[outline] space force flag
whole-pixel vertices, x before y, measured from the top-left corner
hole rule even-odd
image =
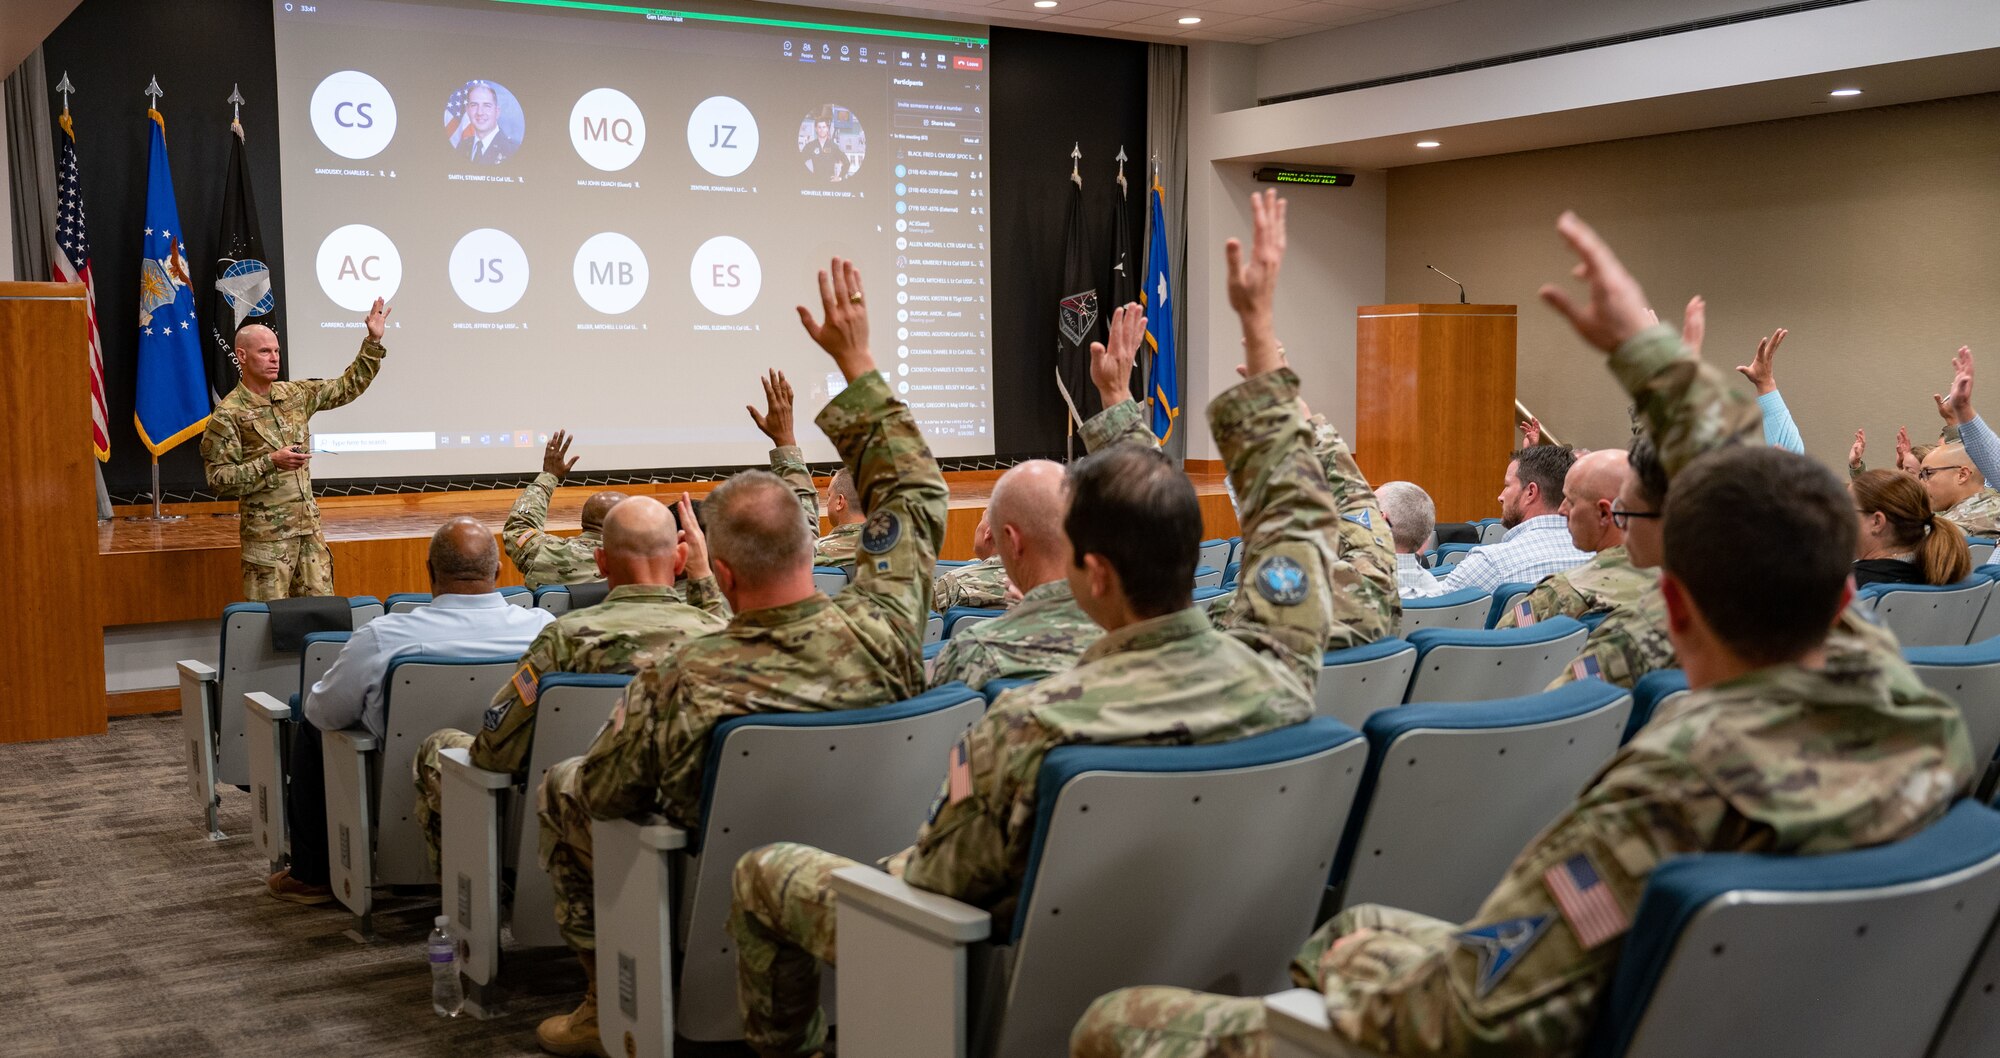
[[[1176,417],[1180,414],[1177,351],[1169,277],[1170,269],[1164,220],[1163,189],[1156,179],[1151,188],[1151,233],[1147,258],[1146,280],[1140,294],[1147,316],[1146,344],[1151,354],[1151,368],[1146,393],[1151,402],[1150,427],[1163,444],[1171,435]]]
[[[140,439],[155,457],[204,431],[211,408],[204,371],[195,306],[164,138],[164,117],[151,108],[148,188],[139,282],[139,326],[135,421]]]
[[[231,122],[231,147],[213,275],[214,279],[206,341],[208,385],[212,399],[218,402],[235,387],[238,378],[232,361],[235,331],[248,322],[267,322],[276,304],[271,270],[268,266],[248,172],[243,130],[240,122]]]
[[[1064,266],[1058,316],[1058,342],[1055,362],[1058,390],[1070,418],[1069,429],[1077,429],[1094,414],[1090,400],[1094,393],[1089,374],[1090,344],[1101,337],[1099,299],[1084,224],[1081,185],[1079,180],[1067,195]]]

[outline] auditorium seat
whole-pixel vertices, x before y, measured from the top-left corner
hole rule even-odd
[[[1991,1058],[2000,1052],[2000,921],[1988,930],[1981,951],[1959,987],[1934,1048],[1927,1058]]]
[[[955,606],[946,611],[943,617],[943,638],[948,639],[955,635],[963,628],[968,628],[980,622],[996,619],[1007,612],[1004,607],[988,608],[964,606]]]
[[[1442,595],[1401,600],[1400,634],[1406,637],[1418,629],[1431,628],[1479,629],[1490,607],[1490,595],[1476,588],[1465,588]]]
[[[1468,543],[1446,543],[1439,546],[1434,553],[1433,568],[1439,568],[1447,564],[1454,564],[1479,545]]]
[[[1923,1058],[2000,905],[2000,814],[1967,800],[1926,830],[1902,842],[1860,850],[1808,856],[1725,853],[1676,857],[1654,869],[1635,914],[1584,1054],[1588,1058],[1862,1058]],[[1294,989],[1265,998],[1274,1058],[1314,1058],[1361,1054],[1328,1027],[1323,997],[1314,990]],[[1992,1054],[1988,1048],[1951,1052],[1951,1057]]]
[[[1900,644],[1907,647],[1964,645],[1973,634],[1993,588],[1993,581],[1983,576],[1974,575],[1952,585],[1872,584],[1859,589],[1857,596],[1870,604],[1876,620],[1895,634]]]
[[[432,594],[427,592],[399,592],[390,594],[386,600],[388,613],[405,613],[423,606],[429,605],[432,600]],[[523,585],[510,585],[498,588],[499,593],[511,604],[525,608],[535,605],[536,595]]]
[[[1501,619],[1512,610],[1534,590],[1536,585],[1532,582],[1509,582],[1499,585],[1494,591],[1491,604],[1486,615],[1484,627],[1490,629],[1497,627]]]
[[[1198,547],[1198,566],[1219,570],[1225,570],[1229,563],[1233,552],[1233,546],[1228,539],[1203,540]]]
[[[189,767],[189,790],[202,812],[211,839],[220,840],[218,784],[245,787],[250,780],[243,700],[246,694],[261,691],[282,702],[298,692],[299,654],[273,648],[269,606],[261,602],[243,602],[226,605],[221,618],[217,666],[194,660],[182,660],[176,664],[180,695],[184,755]],[[369,595],[348,598],[350,627],[361,626],[384,612],[382,601]]]
[[[1405,636],[1419,649],[1417,667],[1405,699],[1409,702],[1449,702],[1485,700],[1525,696],[1544,689],[1576,658],[1588,634],[1581,623],[1567,617],[1557,617],[1523,628],[1490,630],[1478,629],[1423,628]]]
[[[1389,638],[1361,646],[1325,652],[1314,691],[1315,715],[1337,719],[1357,729],[1375,712],[1400,705],[1416,662],[1417,652],[1414,645],[1400,638]]]
[[[943,640],[945,632],[945,624],[943,616],[935,611],[928,611],[923,643],[928,644],[936,644]]]
[[[282,701],[264,692],[245,694],[243,702],[252,804],[252,844],[266,859],[269,872],[276,872],[289,845],[285,795],[287,779],[285,765],[292,723],[304,722],[299,709],[304,696],[324,675],[350,639],[352,632],[309,632],[300,653],[298,691]]]
[[[1223,588],[1235,588],[1239,582],[1240,572],[1240,561],[1232,560],[1225,568],[1222,583]]]
[[[568,585],[546,585],[533,591],[532,604],[559,616],[572,610],[597,605],[603,601],[611,589],[607,582],[600,580]],[[516,601],[516,596],[509,594],[510,601]],[[502,588],[503,595],[508,589]]]
[[[1962,646],[1906,647],[1903,652],[1905,659],[1929,688],[1948,698],[1960,707],[1973,750],[1975,763],[1983,768],[2000,748],[2000,637]]]
[[[1624,740],[1628,741],[1662,711],[1685,697],[1690,692],[1685,672],[1678,668],[1656,670],[1645,674],[1636,681],[1633,690],[1634,705]]]
[[[699,827],[689,831],[662,822],[600,821],[592,825],[599,976],[604,985],[599,1027],[603,1039],[628,1041],[616,1052],[639,1058],[660,1058],[671,1051],[674,1033],[703,1042],[742,1039],[736,997],[735,945],[727,930],[734,867],[743,853],[778,840],[805,842],[867,863],[908,847],[935,799],[952,744],[983,715],[984,699],[961,683],[951,683],[902,702],[867,709],[809,713],[769,713],[731,718],[716,726],[707,752]],[[677,991],[674,987],[675,938],[682,948]],[[630,992],[635,1002],[621,1010],[620,994]],[[675,892],[675,879],[688,883],[687,892]]]
[[[370,937],[374,885],[425,885],[435,881],[414,812],[413,762],[421,740],[438,729],[478,730],[490,701],[520,664],[518,654],[445,658],[418,653],[392,658],[384,675],[382,705],[385,731],[380,739],[361,726],[324,733],[324,768],[331,882],[335,897],[355,915],[357,935]]]
[[[1213,567],[1203,564],[1196,568],[1193,585],[1198,588],[1218,588],[1222,586],[1224,576],[1222,567]]]
[[[1997,542],[1995,538],[1987,537],[1969,537],[1968,542],[1972,566],[1978,567],[1986,564],[1991,561]]]
[[[986,911],[915,887],[867,865],[835,872],[840,1050],[873,1058],[1037,1058],[1065,1054],[1071,1028],[1093,998],[1137,983],[1233,989],[1253,996],[1282,985],[1289,960],[1307,933],[1366,759],[1365,743],[1350,727],[1325,717],[1308,722],[1234,742],[1191,746],[1064,746],[1049,750],[1037,778],[1037,811],[1017,911],[997,921]]]
[[[1968,643],[1978,643],[2000,635],[2000,606],[1988,605],[1982,609],[1978,619],[1968,637]],[[2000,585],[2000,565],[1987,564],[1975,568],[1974,575],[1983,577]],[[1996,587],[1993,591],[2000,591],[2000,587]],[[1989,604],[1993,597],[1989,595]]]
[[[1030,685],[1039,681],[1034,679],[1020,678],[993,679],[979,689],[982,696],[989,706],[1005,692],[1018,687]]]
[[[1590,679],[1528,696],[1490,701],[1417,704],[1376,713],[1362,727],[1370,746],[1367,768],[1320,919],[1357,904],[1380,903],[1456,922],[1470,920],[1519,852],[1568,806],[1619,747],[1632,705],[1632,695],[1616,685]]]
[[[839,567],[816,566],[813,570],[813,577],[816,589],[830,596],[837,594],[849,584],[848,574]]]
[[[1476,520],[1473,524],[1478,531],[1481,545],[1500,542],[1508,530],[1502,523],[1501,519],[1488,517]]]
[[[494,984],[499,970],[501,922],[507,919],[516,948],[555,947],[564,943],[554,921],[553,892],[546,872],[540,867],[537,794],[548,768],[558,761],[584,754],[622,697],[631,675],[559,673],[544,674],[537,682],[535,730],[523,786],[517,791],[511,776],[473,767],[467,750],[447,750],[441,761],[441,879],[452,898],[443,902],[442,913],[452,916],[451,929],[460,940],[468,1006],[480,1017],[494,1012]],[[502,878],[511,879],[512,907],[502,912]]]

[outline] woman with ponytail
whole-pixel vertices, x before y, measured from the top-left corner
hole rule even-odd
[[[1964,533],[1954,522],[1933,515],[1927,493],[1914,477],[1896,471],[1876,470],[1863,472],[1849,482],[1860,524],[1853,578],[1858,587],[1873,583],[1951,584],[1964,579],[1971,572],[1971,559]]]

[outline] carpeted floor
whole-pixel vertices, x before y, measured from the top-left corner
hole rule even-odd
[[[177,715],[114,719],[106,736],[0,747],[0,1009],[7,1013],[0,1049],[8,1058],[91,1058],[390,1056],[522,1056],[539,1054],[532,1031],[539,1019],[571,1008],[582,990],[582,970],[566,951],[508,952],[510,990],[499,1018],[443,1020],[432,1013],[423,945],[437,908],[435,898],[392,897],[374,916],[379,940],[365,947],[346,938],[347,912],[285,904],[265,896],[262,860],[249,845],[249,797],[231,792],[222,799],[226,842],[209,842],[188,796],[179,757]],[[718,1058],[739,1049],[677,1048]]]

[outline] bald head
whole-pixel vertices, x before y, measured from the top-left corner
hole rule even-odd
[[[239,352],[247,348],[253,348],[265,343],[276,344],[276,334],[268,326],[253,323],[244,325],[237,330],[234,337],[233,348]]]
[[[1593,552],[1625,544],[1625,534],[1610,518],[1612,506],[1634,475],[1627,452],[1622,449],[1598,449],[1579,456],[1566,475],[1564,483],[1564,499],[1559,512],[1566,516],[1574,546],[1581,550]]]
[[[812,541],[800,513],[798,501],[784,481],[768,471],[750,470],[734,475],[711,493],[702,506],[713,560],[726,567],[733,585],[753,588],[801,573],[809,579],[812,559]]]
[[[1048,460],[1029,460],[1010,469],[996,482],[987,513],[997,549],[1012,581],[1023,591],[1066,576],[1072,550],[1063,528],[1063,519],[1067,509],[1066,468]]]
[[[853,478],[847,468],[842,467],[832,476],[829,486],[828,502],[825,506],[828,518],[835,526],[861,521],[865,515],[861,498]]]
[[[454,594],[483,594],[495,591],[499,565],[499,551],[493,532],[477,519],[461,515],[449,519],[434,532],[429,548],[428,563],[433,595]]]
[[[651,497],[638,496],[625,499],[612,508],[603,521],[603,541],[596,554],[600,572],[613,588],[630,584],[654,586],[672,585],[685,561],[679,538],[678,524],[672,508]]]
[[[233,343],[233,357],[245,384],[255,392],[267,392],[270,384],[278,378],[281,358],[278,338],[272,328],[259,324],[247,324],[236,331]]]
[[[602,528],[609,512],[622,501],[628,498],[626,494],[613,490],[605,490],[594,494],[585,501],[581,516],[581,523],[583,531],[590,531]]]

